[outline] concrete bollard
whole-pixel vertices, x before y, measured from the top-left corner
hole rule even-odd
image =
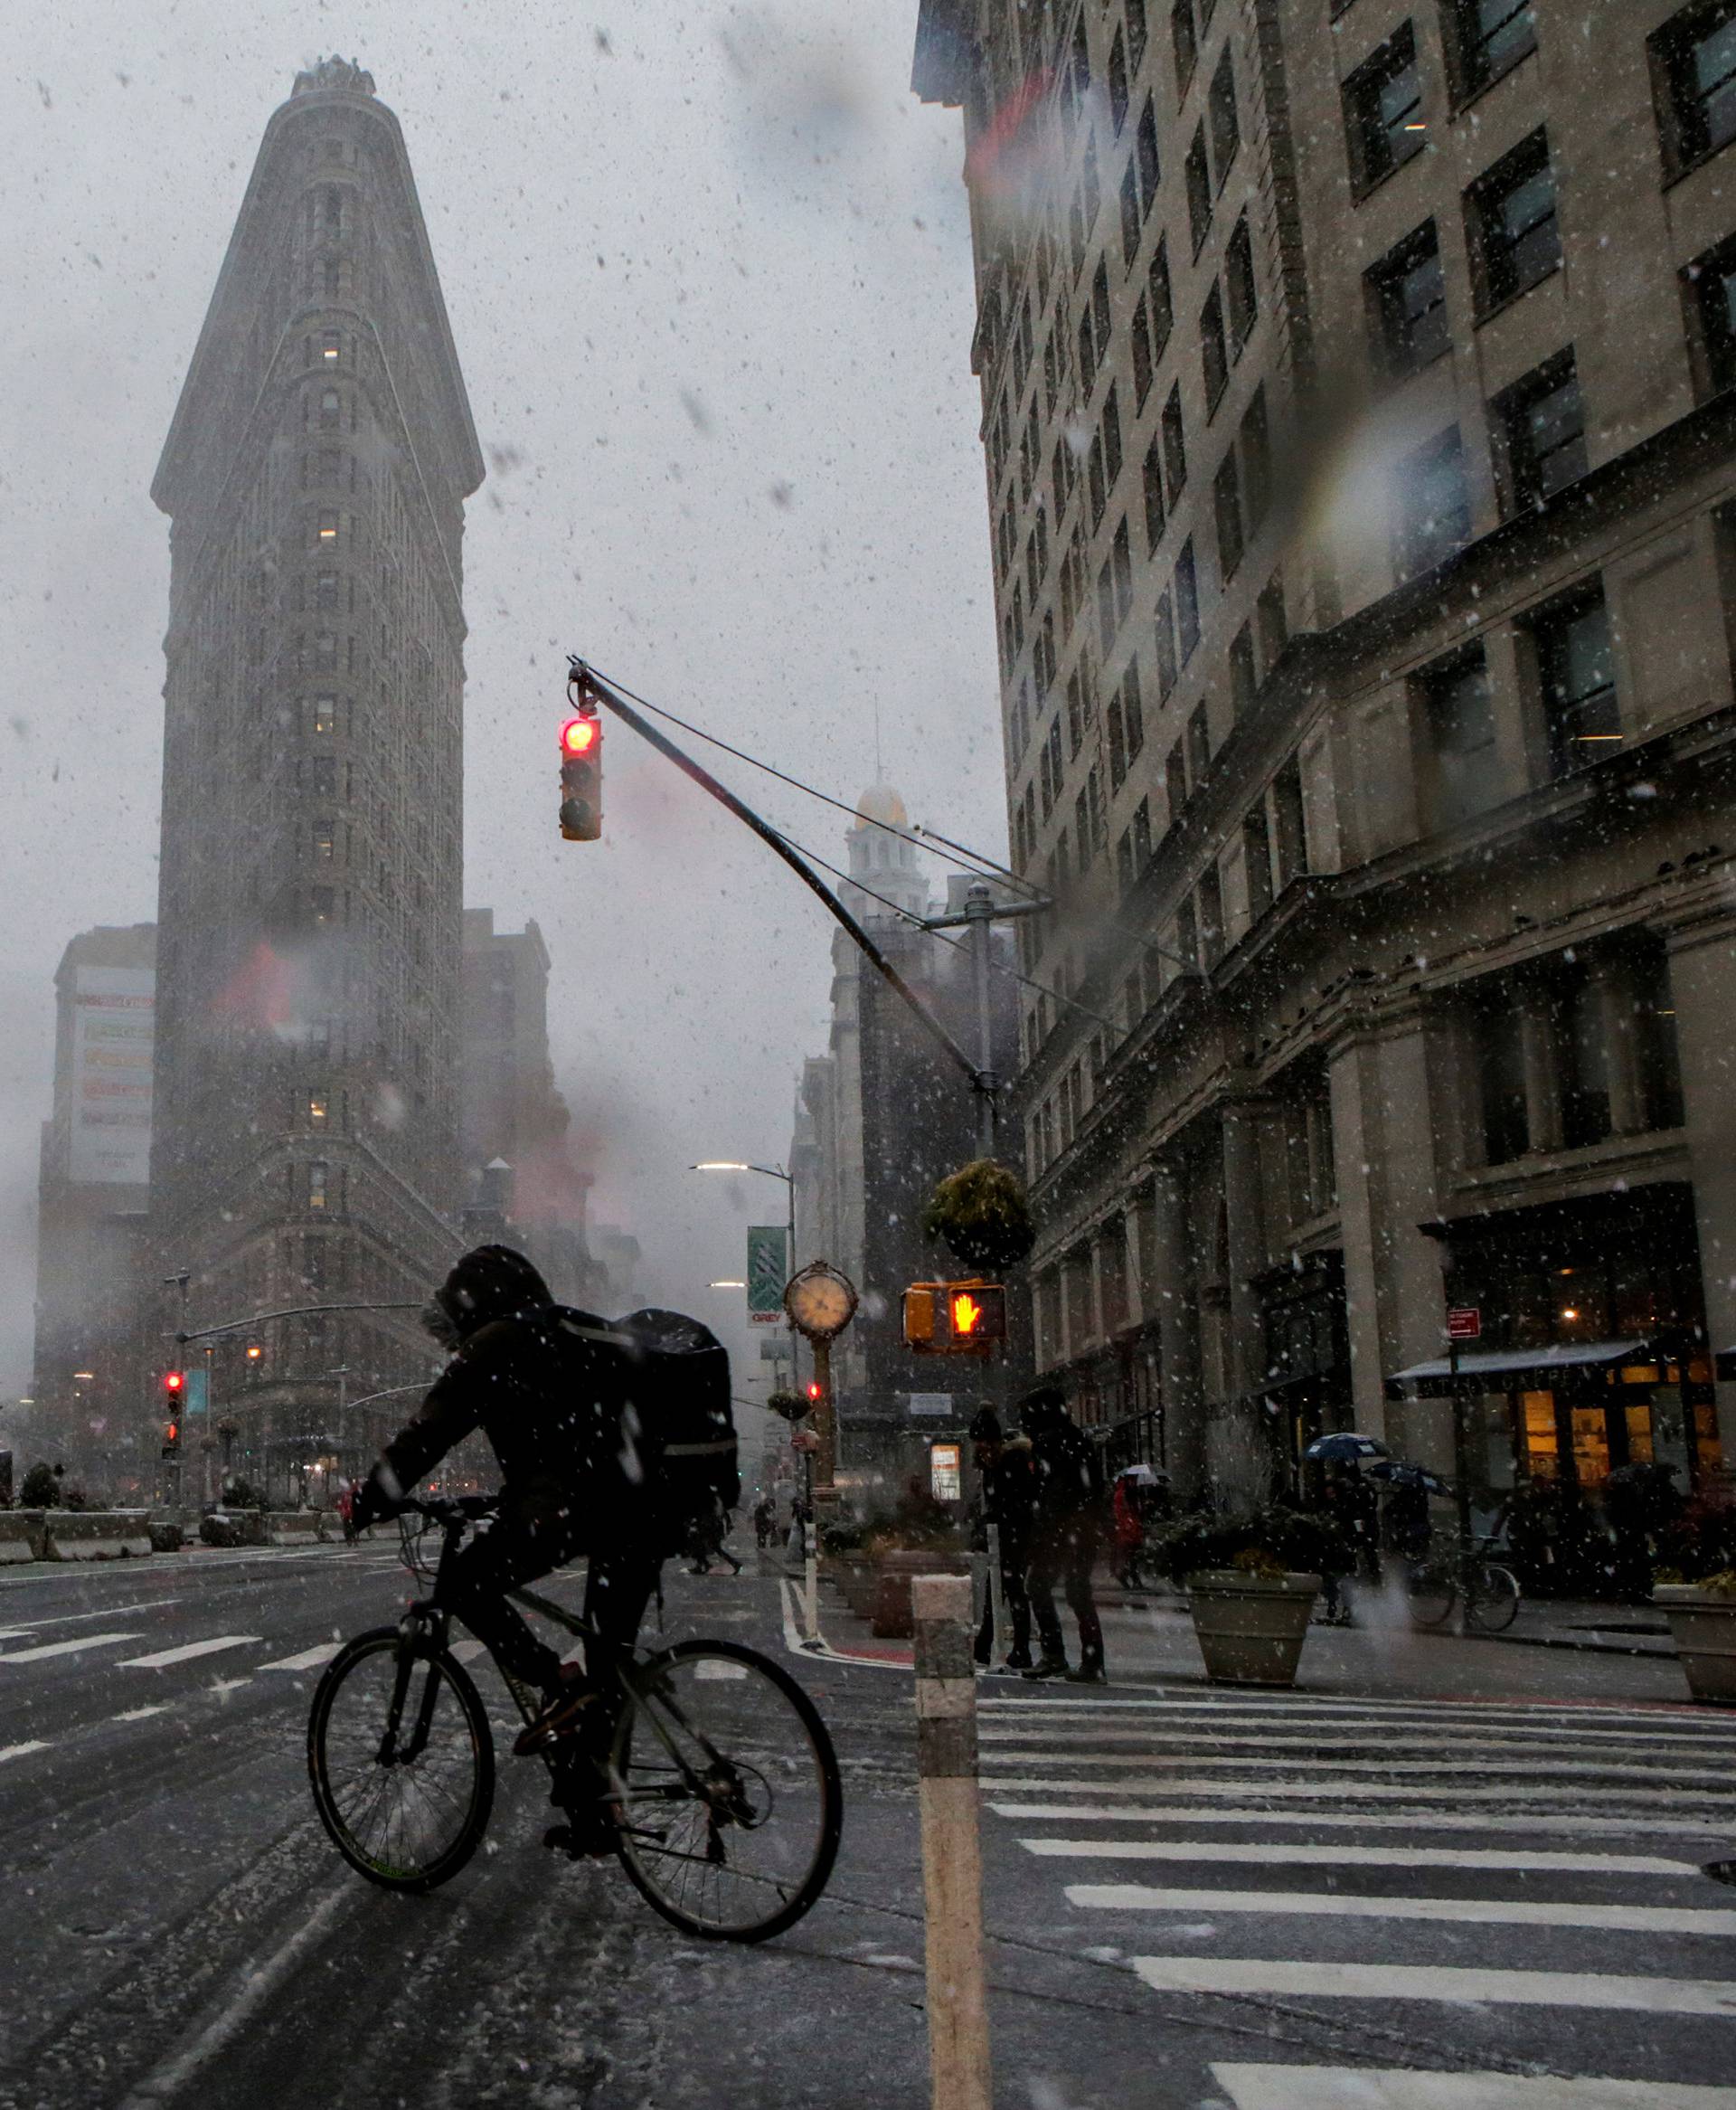
[[[929,1575],[913,1580],[919,1793],[924,1870],[927,1988],[933,2110],[991,2110],[991,2081],[983,1952],[976,1714],[971,1628],[972,1586],[968,1575]]]

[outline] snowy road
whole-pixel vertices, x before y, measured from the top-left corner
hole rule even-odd
[[[916,2106],[928,2102],[909,1680],[897,1670],[804,1661],[798,1670],[833,1725],[847,1777],[844,1845],[829,1897],[793,1933],[754,1952],[697,1945],[653,1917],[614,1868],[559,1864],[544,1852],[542,1769],[505,1760],[487,1850],[429,1898],[387,1897],[344,1870],[312,1819],[301,1753],[308,1692],[336,1638],[390,1618],[406,1586],[387,1544],[0,1577],[0,1843],[3,2110],[137,2110],[164,2105],[599,2110]],[[984,1690],[985,1842],[999,2110],[1731,2110],[1736,2105],[1736,1898],[1696,1872],[1736,1831],[1736,1724],[1695,1709],[1219,1697],[1194,1691],[1035,1692],[998,1684]],[[784,1645],[777,1585],[771,1575],[669,1583],[668,1626]]]

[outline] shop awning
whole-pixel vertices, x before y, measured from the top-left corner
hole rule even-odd
[[[1721,1382],[1736,1382],[1736,1346],[1718,1352],[1714,1360],[1715,1377]]]
[[[1467,1350],[1458,1357],[1456,1385],[1450,1358],[1442,1357],[1417,1364],[1385,1379],[1385,1396],[1393,1401],[1495,1391],[1547,1389],[1569,1371],[1587,1373],[1627,1364],[1653,1363],[1652,1343],[1643,1339],[1554,1345],[1550,1347],[1507,1350]]]

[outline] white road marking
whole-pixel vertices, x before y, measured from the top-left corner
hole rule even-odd
[[[1595,2008],[1605,2011],[1736,2018],[1736,1982],[1462,1967],[1337,1963],[1158,1956],[1131,1958],[1134,1970],[1156,1992],[1338,1999],[1350,1998]]]
[[[1165,1775],[1160,1780],[1145,1775],[1072,1781],[1055,1775],[994,1772],[985,1764],[982,1774],[983,1787],[1002,1793],[1012,1792],[1151,1794],[1154,1791],[1205,1797],[1269,1798],[1298,1801],[1428,1803],[1430,1799],[1428,1783],[1409,1785],[1379,1780],[1344,1778],[1319,1784],[1231,1777],[1228,1779]],[[1595,1802],[1634,1808],[1634,1790],[1513,1786],[1482,1787],[1454,1788],[1452,1800],[1458,1804],[1558,1803],[1565,1812]],[[1686,1807],[1709,1812],[1721,1806],[1720,1797],[1708,1791],[1658,1790],[1646,1797],[1646,1806]],[[1736,1821],[1736,1812],[1726,1812],[1726,1822]]]
[[[1329,1893],[1167,1888],[1134,1884],[1067,1885],[1066,1896],[1076,1907],[1131,1912],[1163,1911],[1200,1915],[1249,1913],[1275,1916],[1385,1919],[1579,1928],[1654,1935],[1727,1935],[1736,1933],[1736,1910],[1643,1907],[1478,1897],[1386,1897]]]
[[[1653,1856],[1580,1853],[1540,1850],[1397,1848],[1265,1841],[1075,1840],[1025,1837],[1018,1842],[1033,1855],[1074,1859],[1158,1860],[1344,1867],[1430,1868],[1692,1878],[1701,1874],[1695,1862]]]
[[[990,1802],[992,1812],[1008,1820],[1051,1820],[1057,1822],[1099,1821],[1158,1824],[1282,1825],[1309,1829],[1495,1832],[1631,1837],[1665,1833],[1686,1837],[1727,1838],[1731,1825],[1728,1815],[1713,1814],[1702,1821],[1664,1819],[1646,1809],[1630,1820],[1527,1812],[1523,1815],[1465,1812],[1441,1806],[1399,1813],[1204,1808],[1196,1804],[1101,1806],[1068,1802]]]
[[[486,1654],[486,1643],[473,1638],[465,1638],[452,1644],[450,1653],[461,1664],[468,1665]]]
[[[240,1646],[259,1644],[262,1637],[239,1634],[213,1637],[122,1661],[118,1667],[159,1670]]]
[[[985,1695],[978,1704],[983,1711],[1070,1711],[1111,1714],[1128,1712],[1212,1716],[1265,1719],[1298,1714],[1344,1721],[1376,1717],[1481,1723],[1505,1718],[1531,1723],[1555,1721],[1585,1724],[1637,1722],[1675,1728],[1703,1727],[1707,1734],[1726,1736],[1731,1733],[1698,1721],[1685,1704],[1641,1708],[1552,1702],[1487,1702],[1464,1698],[1447,1700],[1386,1700],[1297,1694],[1206,1699],[1191,1691],[1151,1698],[1052,1699],[1010,1695]]]
[[[1133,1753],[1085,1751],[1049,1752],[1018,1749],[984,1754],[996,1763],[1059,1761],[1075,1766],[1144,1765],[1154,1771],[1185,1765],[1196,1771],[1297,1772],[1299,1761],[1292,1757],[1266,1758],[1243,1754],[1220,1758],[1198,1750],[1144,1759]],[[1384,1759],[1366,1755],[1354,1758],[1311,1757],[1306,1762],[1307,1773],[1392,1775],[1473,1775],[1486,1777],[1510,1774],[1533,1777],[1539,1768],[1536,1758],[1459,1760],[1448,1759]],[[1547,1763],[1551,1778],[1628,1780],[1635,1783],[1731,1781],[1731,1769],[1727,1762],[1691,1767],[1587,1761],[1583,1764],[1552,1756]],[[1736,1786],[1725,1785],[1709,1792],[1736,1798]]]
[[[30,1740],[0,1748],[0,1762],[28,1755],[49,1747],[48,1742],[42,1740]]]
[[[322,1665],[335,1656],[344,1644],[335,1641],[318,1644],[293,1656],[258,1666],[259,1671],[277,1671],[297,1672],[307,1670]]]
[[[748,1672],[746,1666],[715,1658],[704,1658],[696,1662],[694,1671],[695,1680],[738,1680],[746,1679]]]
[[[1736,2089],[1676,2083],[1623,2080],[1576,2076],[1570,2078],[1519,2077],[1502,2072],[1457,2073],[1317,2066],[1298,2067],[1216,2062],[1210,2067],[1213,2079],[1237,2110],[1736,2110]]]
[[[1211,1749],[1248,1747],[1310,1751],[1327,1746],[1348,1748],[1486,1750],[1512,1754],[1530,1752],[1546,1755],[1561,1742],[1620,1752],[1659,1753],[1679,1761],[1684,1755],[1703,1752],[1724,1765],[1736,1756],[1736,1738],[1714,1741],[1680,1732],[1653,1733],[1474,1724],[1463,1735],[1417,1724],[1371,1724],[1354,1732],[1349,1725],[1333,1722],[1297,1733],[1297,1725],[1287,1721],[1281,1732],[1261,1725],[1246,1733],[1221,1734],[1214,1726],[1188,1725],[1175,1728],[1096,1725],[1050,1729],[1024,1723],[986,1726],[980,1732],[986,1742],[1137,1743]]]
[[[151,1703],[120,1712],[110,1717],[111,1721],[118,1723],[130,1723],[170,1711],[165,1703]]]
[[[14,1629],[8,1629],[0,1638],[9,1638],[51,1626],[150,1613],[184,1601],[177,1595],[118,1605],[110,1604],[100,1609],[25,1622]]]
[[[37,1645],[25,1649],[0,1653],[0,1667],[33,1662],[88,1649],[123,1644],[143,1637],[137,1632],[118,1632],[91,1635]]]

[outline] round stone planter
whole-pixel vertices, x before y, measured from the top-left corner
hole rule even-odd
[[[964,1556],[931,1551],[901,1549],[876,1554],[873,1562],[875,1583],[871,1632],[878,1638],[907,1639],[912,1637],[914,1627],[910,1585],[917,1575],[969,1573],[968,1561]]]
[[[1657,1585],[1653,1591],[1653,1602],[1666,1613],[1676,1651],[1694,1699],[1736,1707],[1736,1596],[1715,1593],[1694,1585]]]
[[[1294,1573],[1269,1578],[1222,1570],[1203,1572],[1187,1578],[1190,1608],[1208,1678],[1217,1683],[1292,1687],[1314,1603],[1322,1585],[1319,1576]]]

